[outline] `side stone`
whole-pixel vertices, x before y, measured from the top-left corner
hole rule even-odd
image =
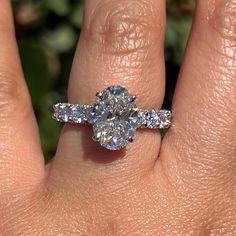
[[[147,112],[146,119],[146,127],[149,128],[154,128],[165,129],[170,127],[171,123],[171,112],[166,110],[151,110]]]
[[[66,103],[59,103],[54,106],[54,113],[53,118],[58,121],[61,122],[65,122],[78,123],[78,124],[82,123],[86,123],[87,121],[85,114],[86,110],[90,108],[91,106],[78,105],[74,105]]]

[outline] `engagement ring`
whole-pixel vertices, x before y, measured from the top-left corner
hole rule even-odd
[[[53,118],[60,122],[82,124],[90,124],[93,128],[94,138],[93,136],[94,141],[98,141],[100,145],[110,150],[119,150],[125,148],[129,143],[133,141],[135,133],[138,128],[165,129],[170,127],[171,123],[171,111],[167,110],[158,110],[154,109],[148,110],[139,108],[135,103],[136,97],[128,92],[128,90],[120,86],[112,86],[96,94],[96,101],[94,105],[84,105],[65,103],[59,103],[53,106],[54,110]]]

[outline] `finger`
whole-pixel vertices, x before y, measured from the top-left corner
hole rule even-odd
[[[0,0],[0,7],[1,11],[0,18],[0,73],[0,174],[1,196],[10,191],[16,191],[19,189],[24,188],[25,192],[26,193],[30,186],[41,178],[43,173],[43,160],[40,148],[38,134],[28,92],[24,81],[16,44],[12,14],[9,0]]]
[[[149,108],[159,108],[162,103],[164,91],[164,71],[163,44],[165,20],[165,8],[164,1],[156,1],[152,0],[146,1],[94,0],[85,2],[85,14],[83,28],[71,75],[69,90],[69,101],[73,103],[86,104],[92,104],[95,100],[94,96],[96,92],[101,91],[107,87],[113,85],[120,85],[125,87],[133,94],[138,96],[137,103],[140,107]],[[158,131],[150,132],[137,132],[134,143],[130,144],[124,152],[113,152],[100,148],[98,144],[93,142],[91,138],[91,128],[71,127],[67,126],[62,135],[56,158],[53,166],[57,174],[71,175],[69,181],[83,177],[101,179],[103,175],[108,173],[113,174],[118,171],[122,171],[124,176],[147,172],[151,168],[159,152],[160,138]]]
[[[193,176],[197,179],[199,175],[211,177],[212,184],[216,187],[215,181],[222,183],[229,179],[233,180],[236,162],[235,156],[235,148],[236,120],[235,116],[236,96],[236,82],[235,78],[236,74],[236,60],[235,56],[236,48],[235,44],[236,34],[235,18],[236,10],[236,5],[234,1],[218,0],[213,2],[209,5],[209,1],[199,0],[197,3],[196,14],[181,74],[179,79],[173,104],[174,116],[174,126],[169,132],[165,140],[165,149],[169,148],[171,154],[176,153],[177,161],[179,167],[179,171]],[[167,162],[172,160],[166,158]]]

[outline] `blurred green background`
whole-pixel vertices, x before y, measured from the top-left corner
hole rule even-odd
[[[79,36],[82,22],[83,12],[83,2],[79,0],[13,0],[14,14],[16,25],[16,30],[22,62],[26,80],[30,89],[32,100],[40,130],[41,139],[44,152],[47,161],[54,155],[59,135],[62,126],[51,118],[52,103],[59,101],[66,101],[66,89],[76,44]],[[194,4],[194,0],[167,0],[167,17],[166,48],[165,53],[166,57],[167,79],[166,97],[163,107],[170,108],[173,93],[178,73],[187,39],[191,25],[192,15]]]

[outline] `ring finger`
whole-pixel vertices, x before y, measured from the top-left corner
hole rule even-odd
[[[120,85],[125,87],[133,94],[138,95],[137,103],[140,107],[147,108],[159,108],[162,104],[164,92],[164,66],[163,47],[165,23],[165,2],[152,0],[147,1],[103,0],[91,0],[85,2],[85,13],[83,27],[77,51],[75,57],[70,80],[68,96],[71,103],[88,104],[94,103],[94,95],[105,88],[112,85]],[[76,183],[81,182],[77,179],[86,178],[88,184],[90,179],[94,179],[90,182],[94,185],[94,180],[100,179],[108,175],[120,177],[122,172],[124,177],[143,173],[150,169],[158,155],[160,144],[160,136],[158,132],[137,132],[134,143],[127,148],[124,152],[113,152],[105,150],[91,140],[91,129],[86,127],[67,125],[64,130],[61,137],[56,158],[53,165],[51,175],[55,176],[59,175]]]

